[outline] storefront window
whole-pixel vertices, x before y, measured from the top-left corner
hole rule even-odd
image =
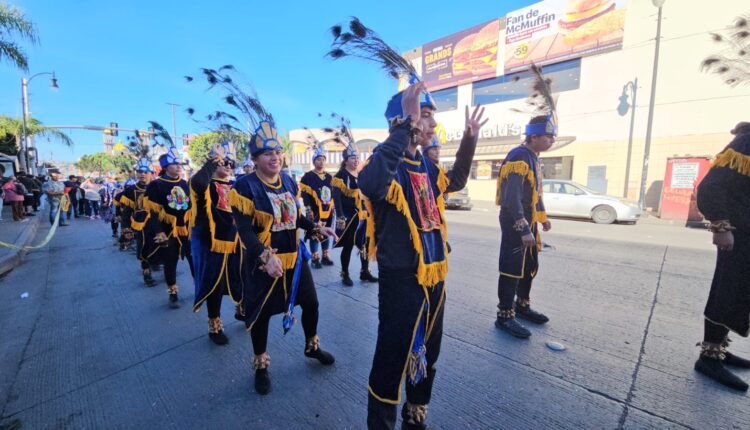
[[[573,159],[572,155],[567,157],[544,157],[540,159],[542,168],[542,174],[544,179],[553,179],[568,180],[572,179]]]
[[[432,97],[436,104],[437,112],[443,112],[457,109],[457,87],[453,87],[429,93]]]
[[[483,105],[526,98],[533,84],[532,72],[524,71],[476,82],[472,86],[473,105],[481,104]],[[545,76],[552,80],[552,90],[556,93],[573,90],[580,88],[580,58],[568,61],[549,65],[542,67]]]

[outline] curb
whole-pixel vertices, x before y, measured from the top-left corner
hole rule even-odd
[[[27,252],[23,250],[11,250],[8,254],[0,257],[0,278],[22,263],[24,257]],[[29,222],[28,226],[17,238],[13,245],[18,246],[27,246],[33,241],[42,219],[47,219],[47,217],[39,215],[43,212],[41,210],[33,220]]]

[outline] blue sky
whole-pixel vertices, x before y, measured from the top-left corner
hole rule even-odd
[[[349,16],[357,16],[397,49],[404,51],[536,2],[532,0],[473,0],[469,2],[337,1],[312,2],[299,0],[281,1],[93,1],[10,0],[22,9],[38,28],[41,43],[26,48],[30,59],[30,74],[55,70],[61,89],[50,90],[48,77],[36,77],[30,85],[30,104],[32,115],[49,125],[85,124],[106,125],[114,121],[127,128],[145,128],[147,120],[156,120],[171,130],[171,109],[166,102],[181,103],[177,116],[177,134],[202,132],[202,128],[190,120],[182,109],[189,106],[206,109],[216,108],[218,97],[204,94],[202,85],[186,84],[182,76],[195,73],[200,68],[233,64],[251,83],[282,129],[323,126],[317,119],[317,112],[336,111],[349,117],[355,128],[382,127],[385,102],[396,91],[396,84],[374,65],[351,59],[332,61],[324,57],[331,40],[327,29],[334,24],[345,22]],[[101,132],[70,130],[76,145],[72,149],[44,140],[38,141],[41,158],[72,161],[85,154],[103,150]],[[0,62],[0,113],[20,117],[21,72]]]

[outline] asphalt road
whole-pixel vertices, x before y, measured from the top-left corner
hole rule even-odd
[[[366,385],[377,329],[377,287],[358,284],[348,290],[338,283],[338,267],[314,271],[321,307],[319,331],[323,346],[335,354],[338,362],[332,368],[322,368],[304,357],[301,326],[283,337],[280,316],[272,320],[269,350],[274,391],[261,398],[252,389],[250,337],[232,317],[232,307],[225,301],[225,322],[230,344],[219,348],[206,337],[206,312],[191,313],[192,289],[188,266],[181,265],[182,309],[168,309],[165,287],[144,288],[139,281],[139,269],[133,256],[115,249],[104,222],[82,221],[60,230],[47,249],[29,254],[25,263],[0,281],[0,425],[18,420],[28,429],[303,428],[364,428],[367,396]],[[451,255],[444,339],[429,419],[441,429],[521,429],[750,428],[749,396],[727,392],[692,371],[702,333],[702,311],[715,261],[705,232],[672,230],[671,226],[600,226],[578,221],[554,221],[554,230],[543,239],[551,247],[541,255],[541,269],[532,293],[533,305],[552,319],[545,327],[531,327],[533,334],[527,342],[511,338],[494,328],[499,233],[491,211],[450,212]],[[733,345],[734,352],[750,356],[750,343],[739,337]],[[545,346],[546,341],[560,341],[568,350],[556,353]],[[740,375],[750,381],[750,371]]]

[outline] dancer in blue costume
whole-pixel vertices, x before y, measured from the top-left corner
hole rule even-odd
[[[191,236],[191,252],[195,275],[195,296],[193,310],[197,313],[204,302],[208,312],[208,336],[216,344],[223,345],[228,342],[221,318],[221,305],[223,296],[228,294],[235,304],[240,304],[242,299],[242,286],[240,272],[243,252],[228,197],[233,183],[230,178],[236,162],[236,151],[233,143],[226,142],[213,148],[208,159],[197,173],[193,175],[189,183],[192,203]]]

